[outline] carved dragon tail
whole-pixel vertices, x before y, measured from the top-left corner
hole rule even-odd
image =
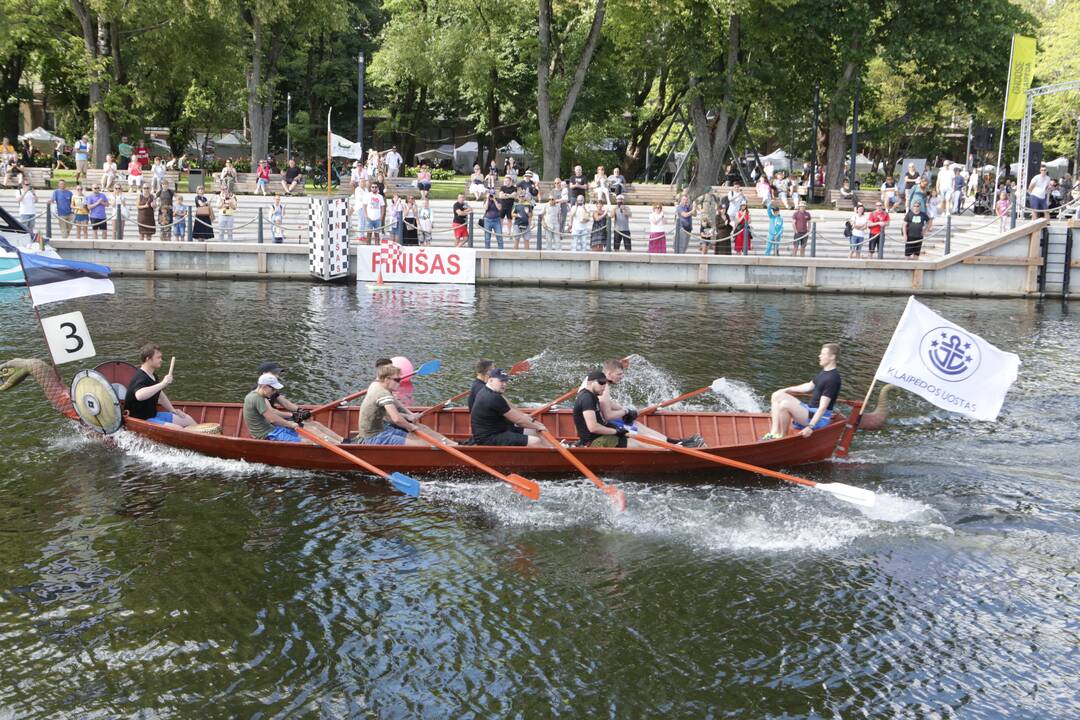
[[[48,401],[63,415],[77,419],[77,415],[71,401],[68,390],[54,368],[40,359],[21,359],[17,358],[0,364],[0,391],[7,390],[21,383],[28,376],[32,376],[39,384]]]

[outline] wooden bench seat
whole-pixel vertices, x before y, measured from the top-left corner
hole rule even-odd
[[[86,178],[83,182],[85,187],[89,187],[95,183],[103,184],[104,170],[97,168],[94,169],[88,169],[86,173]],[[174,188],[178,186],[180,176],[180,172],[176,170],[166,171],[165,179]],[[127,184],[127,170],[118,170],[116,176],[117,180],[126,188]],[[149,186],[152,182],[152,174],[150,170],[143,170],[143,183]]]

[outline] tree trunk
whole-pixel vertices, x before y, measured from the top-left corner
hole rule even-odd
[[[826,167],[825,188],[839,188],[842,180],[844,158],[847,147],[847,120],[849,116],[849,102],[848,91],[857,65],[849,60],[844,67],[836,87],[830,97],[826,114],[828,130],[828,136],[825,169]]]
[[[85,49],[89,60],[86,64],[88,68],[88,92],[90,108],[93,119],[93,141],[94,163],[100,167],[110,150],[110,119],[104,108],[104,96],[107,88],[105,80],[98,69],[98,60],[102,48],[107,46],[104,23],[99,19],[95,20],[85,0],[71,0],[71,7],[80,24]]]
[[[498,147],[498,142],[496,134],[496,129],[500,123],[499,108],[496,96],[496,89],[499,81],[497,69],[492,65],[490,71],[487,105],[489,133],[486,158],[478,141],[478,161],[482,170],[486,174],[489,161],[495,159]]]
[[[5,66],[0,69],[0,98],[4,98],[0,105],[0,134],[14,139],[18,134],[19,128],[19,92],[22,76],[28,57],[20,48],[9,57]]]
[[[740,38],[740,17],[734,13],[729,16],[728,41],[725,71],[725,85],[720,109],[711,121],[708,116],[697,78],[690,78],[691,97],[688,105],[693,128],[696,152],[698,157],[697,172],[690,186],[691,197],[696,197],[708,191],[718,178],[730,143],[738,126],[739,118],[731,116],[729,109],[733,100],[734,76],[739,60]]]
[[[600,34],[606,9],[606,0],[595,0],[595,12],[592,24],[562,105],[556,117],[552,118],[552,103],[550,86],[552,49],[551,44],[552,0],[539,0],[540,51],[538,61],[538,116],[543,158],[543,180],[552,180],[560,171],[562,147],[572,112],[600,38]]]
[[[847,147],[846,121],[842,120],[837,121],[830,118],[828,128],[828,137],[825,170],[825,187],[832,189],[839,188],[842,183],[843,168]]]
[[[270,46],[264,58],[263,47],[263,23],[257,12],[244,16],[251,29],[251,60],[246,77],[247,103],[251,150],[251,168],[256,167],[259,159],[265,158],[268,153],[270,128],[272,120],[274,89],[276,81],[276,64],[284,45],[287,29],[276,25],[269,28]],[[312,122],[318,122],[318,118],[311,118]]]

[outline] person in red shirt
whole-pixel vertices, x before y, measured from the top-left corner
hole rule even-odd
[[[149,151],[145,144],[145,141],[140,139],[137,146],[134,151],[133,156],[135,160],[139,163],[141,169],[145,169],[149,166],[150,160],[149,155]]]
[[[874,212],[870,214],[868,223],[869,237],[869,249],[870,257],[873,257],[877,251],[879,242],[883,243],[882,235],[885,228],[890,224],[890,216],[888,212],[884,210],[882,201],[877,201]]]

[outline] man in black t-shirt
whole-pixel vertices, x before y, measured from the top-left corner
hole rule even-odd
[[[128,385],[125,395],[124,406],[130,417],[136,418],[177,430],[181,430],[196,424],[193,418],[184,412],[173,407],[163,390],[173,382],[173,376],[167,373],[161,381],[156,380],[155,372],[161,368],[163,356],[159,347],[155,344],[147,344],[140,349],[140,367]],[[159,403],[165,411],[157,410]]]
[[[568,188],[570,193],[570,205],[576,204],[578,196],[585,196],[588,188],[588,181],[584,175],[581,165],[574,166],[574,172],[567,181]]]
[[[457,200],[453,205],[453,214],[451,227],[455,240],[455,247],[460,247],[468,241],[468,225],[469,217],[473,211],[471,206],[466,201],[466,197],[464,193],[458,193]]]
[[[537,435],[526,435],[513,429],[515,425],[530,430],[539,431],[545,429],[544,425],[511,405],[503,396],[507,382],[511,377],[499,368],[492,371],[485,386],[479,389],[472,404],[470,415],[472,433],[475,445],[550,447],[546,440]]]
[[[285,195],[291,195],[298,190],[303,191],[302,176],[302,171],[297,165],[295,159],[290,159],[282,180],[282,187]]]
[[[614,448],[649,447],[633,439],[628,439],[628,428],[622,423],[617,424],[607,422],[602,412],[600,397],[604,392],[609,381],[603,369],[598,369],[589,373],[582,388],[577,395],[573,411],[574,422],[578,433],[580,446]]]
[[[926,233],[932,229],[933,221],[923,209],[920,200],[916,199],[912,201],[910,210],[905,214],[903,225],[901,226],[902,234],[905,243],[904,250],[905,259],[917,260],[921,253],[922,241]]]
[[[841,378],[837,368],[839,344],[827,343],[822,346],[818,360],[822,370],[809,382],[775,391],[771,399],[771,429],[761,440],[773,440],[783,438],[792,424],[804,438],[809,438],[813,431],[827,426],[832,419],[833,407],[841,389]],[[801,403],[792,393],[813,393],[809,403]]]

